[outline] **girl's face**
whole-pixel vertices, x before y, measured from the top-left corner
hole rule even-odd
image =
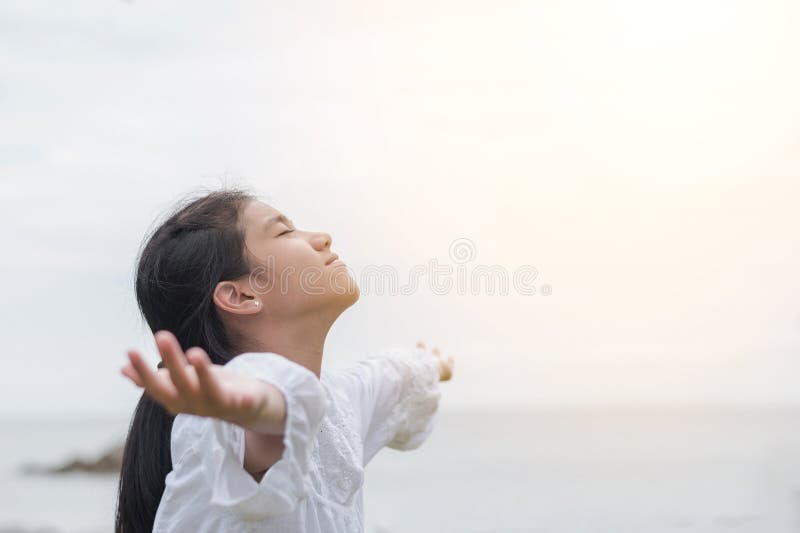
[[[328,233],[308,231],[294,227],[292,220],[273,207],[258,201],[250,201],[243,211],[242,220],[245,232],[245,244],[249,258],[255,268],[249,279],[249,286],[269,314],[295,315],[326,309],[337,309],[340,313],[359,299],[359,288],[343,262],[338,260],[330,248],[332,239]]]

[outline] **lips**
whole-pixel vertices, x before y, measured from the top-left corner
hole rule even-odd
[[[331,264],[333,262],[337,260],[339,256],[338,255],[334,253],[327,261],[325,264],[325,266],[327,266]]]

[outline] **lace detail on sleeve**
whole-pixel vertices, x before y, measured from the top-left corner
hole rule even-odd
[[[366,393],[363,400],[372,405],[366,405],[365,410],[370,413],[364,439],[365,447],[364,452],[365,464],[384,446],[399,450],[409,450],[417,448],[425,441],[432,431],[441,395],[439,380],[440,372],[439,359],[427,351],[420,349],[389,348],[376,355],[360,361],[357,368],[365,381]]]

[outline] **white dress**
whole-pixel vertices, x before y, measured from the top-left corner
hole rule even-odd
[[[269,382],[280,390],[286,399],[287,414],[283,456],[268,469],[258,483],[243,468],[245,430],[237,425],[212,418],[181,414],[175,417],[171,437],[171,454],[173,469],[166,477],[165,488],[155,519],[154,532],[220,533],[259,532],[349,533],[364,531],[363,496],[364,467],[384,445],[399,450],[417,449],[431,433],[440,398],[438,359],[425,350],[392,347],[345,368],[322,373],[320,379],[310,370],[276,353],[247,353],[239,355],[226,364],[226,368]]]

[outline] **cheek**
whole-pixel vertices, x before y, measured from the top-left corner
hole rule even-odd
[[[297,239],[283,239],[277,238],[267,246],[262,246],[259,252],[258,260],[278,276],[284,271],[299,270],[310,264],[313,259],[313,251],[308,244]]]
[[[322,260],[318,252],[313,249],[308,242],[299,240],[292,240],[291,242],[287,241],[276,254],[276,264],[281,265],[286,268],[293,268],[295,272],[301,272],[305,270],[322,268]]]
[[[308,284],[310,280],[319,280],[325,276],[325,268],[319,255],[307,242],[301,241],[283,243],[279,246],[272,249],[270,259],[270,270],[276,283],[281,283],[285,287],[297,287],[303,283]]]
[[[257,291],[264,293],[270,293],[273,299],[283,300],[287,305],[298,305],[302,301],[315,299],[322,295],[337,291],[333,289],[332,274],[339,269],[324,266],[322,256],[306,241],[298,239],[284,239],[262,249],[263,257],[258,258],[267,268],[259,278]],[[338,276],[344,275],[337,284],[340,288],[337,292],[347,292],[352,282],[348,283],[346,272],[340,272]]]

